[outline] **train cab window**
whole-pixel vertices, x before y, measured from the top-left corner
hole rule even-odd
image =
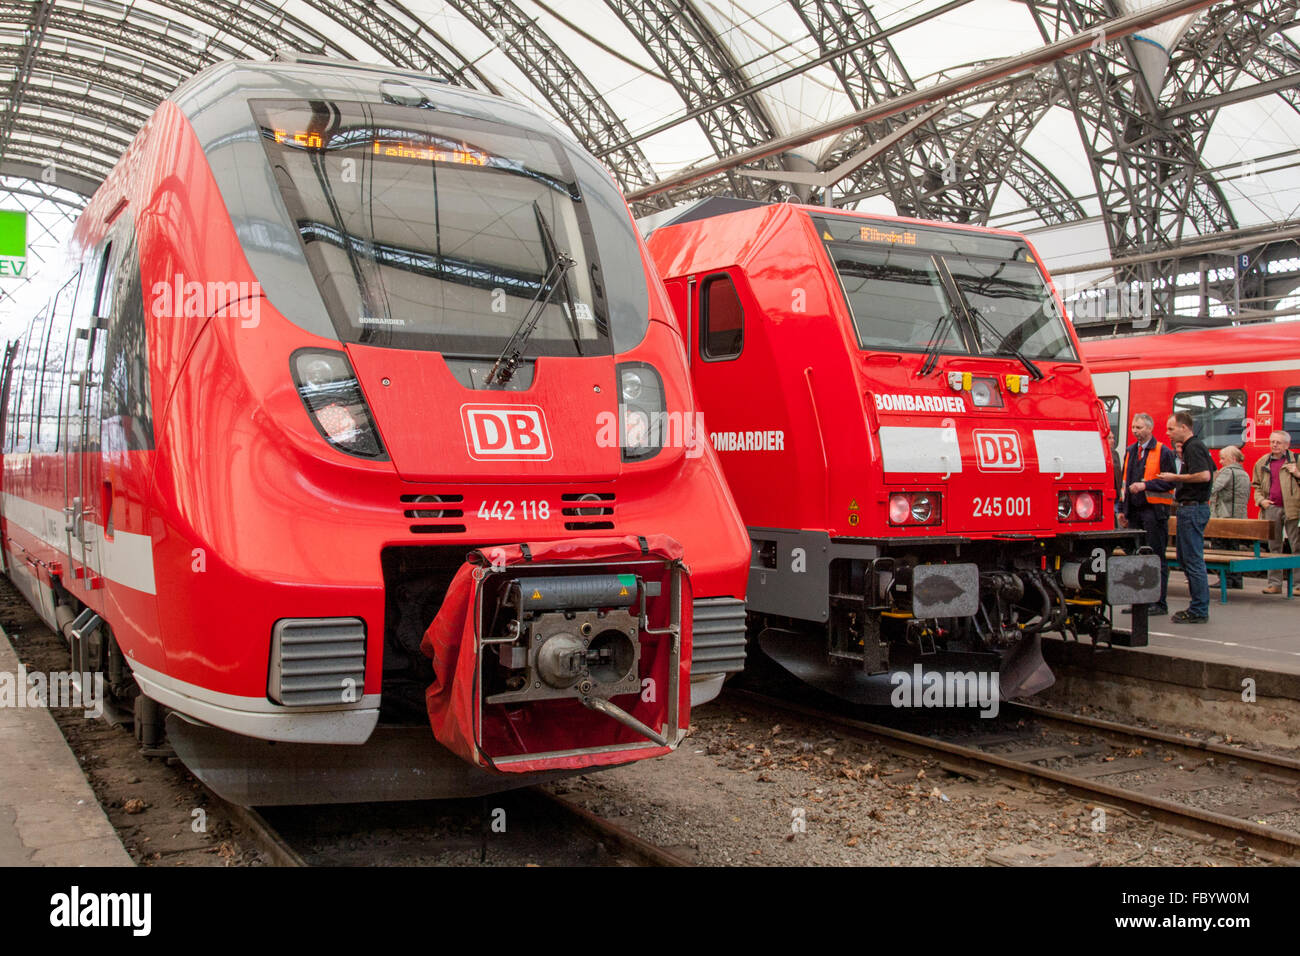
[[[37,394],[39,386],[42,356],[47,330],[48,308],[43,308],[31,322],[21,354],[21,368],[16,374],[16,384],[22,384],[15,424],[14,452],[31,452],[35,409],[37,405]]]
[[[16,446],[18,438],[18,410],[22,395],[22,362],[28,339],[24,336],[10,346],[5,352],[5,390],[4,451],[6,455],[18,450]]]
[[[626,302],[622,276],[614,271],[607,291],[604,266],[619,256],[619,237],[610,237],[611,255],[598,248],[599,215],[591,217],[599,196],[585,192],[570,152],[556,135],[452,111],[373,103],[254,100],[251,105],[280,195],[296,228],[298,240],[340,339],[370,346],[435,350],[459,356],[496,357],[528,319],[527,357],[611,355],[611,322],[622,326],[636,311],[609,310],[610,301]],[[356,188],[338,188],[351,178],[354,168]]]
[[[77,287],[78,276],[74,275],[58,290],[54,301],[47,340],[44,344],[40,389],[37,398],[35,441],[39,451],[53,452],[58,450],[63,391],[69,375],[64,362],[67,338],[71,330],[73,306]]]
[[[101,446],[105,451],[146,450],[154,447],[148,353],[138,246],[130,225],[119,243],[121,256],[113,277],[114,287],[111,294],[112,314],[106,335],[97,336],[92,364],[103,369],[99,396]]]
[[[1243,389],[1211,392],[1179,393],[1174,396],[1173,412],[1183,411],[1191,414],[1195,424],[1194,431],[1205,443],[1208,448],[1220,448],[1241,443],[1246,412],[1246,394]]]
[[[1300,388],[1288,388],[1284,396],[1282,414],[1282,428],[1290,433],[1292,441],[1291,447],[1300,449]]]
[[[718,275],[707,278],[702,285],[700,296],[701,306],[701,325],[700,340],[702,357],[707,360],[733,359],[740,355],[743,347],[744,320],[743,309],[737,290],[730,276]]]
[[[938,270],[931,256],[892,248],[859,247],[838,243],[826,243],[840,282],[863,349],[925,351],[937,338],[941,352],[968,354],[969,350],[956,323]]]
[[[111,241],[105,245],[100,261],[96,285],[94,317],[105,317],[110,316],[113,287],[113,244]]]
[[[1121,407],[1119,397],[1103,395],[1098,397],[1103,404],[1113,441],[1120,447],[1124,447],[1123,437],[1120,426],[1120,413]]]

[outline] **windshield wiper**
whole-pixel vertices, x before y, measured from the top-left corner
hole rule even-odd
[[[483,383],[490,386],[496,382],[507,384],[522,362],[523,351],[528,339],[535,330],[546,307],[569,270],[576,265],[575,260],[564,252],[558,252],[550,269],[542,279],[541,285],[520,322],[503,349]]]
[[[942,338],[941,333],[946,332],[946,326],[954,317],[954,311],[949,309],[940,318],[932,331],[922,367],[918,373],[918,377],[925,377],[934,369],[937,364],[940,353]]]
[[[566,269],[559,280],[564,292],[568,323],[575,348],[579,356],[584,355],[581,343],[581,334],[577,322],[576,304],[570,288]],[[565,256],[559,249],[549,222],[542,211],[538,202],[534,199],[533,204],[540,231],[546,242],[549,254],[555,261]]]
[[[1016,358],[1025,366],[1035,380],[1041,380],[1044,376],[1041,370],[1018,349],[1013,346],[1007,344],[999,329],[973,306],[969,306],[968,310],[970,315],[992,333],[995,338],[1001,341],[1001,347],[988,354],[999,355],[1008,355]]]

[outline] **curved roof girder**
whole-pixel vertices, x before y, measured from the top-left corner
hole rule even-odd
[[[112,91],[121,96],[124,103],[129,101],[141,107],[145,116],[150,115],[158,102],[175,88],[144,79],[140,74],[128,72],[114,64],[91,60],[84,57],[45,50],[40,55],[39,68],[32,73],[45,73],[74,79],[86,85]],[[4,57],[0,53],[0,63],[4,63]]]
[[[864,165],[850,177],[846,189],[852,194],[889,193],[899,214],[987,224],[999,187],[1005,182],[1050,223],[1083,217],[1083,209],[1054,174],[1023,149],[1024,139],[1055,100],[1042,94],[1042,83],[1030,77],[1007,91],[971,98],[905,137],[877,161]],[[848,46],[851,51],[831,63],[855,110],[917,88],[865,0],[852,0],[856,7],[846,15],[845,3],[826,0],[789,0],[812,36],[816,37],[824,54]],[[818,166],[829,169],[871,143],[867,129],[845,136]],[[970,113],[965,107],[983,102],[993,103],[981,116]],[[881,135],[904,124],[906,116],[889,120]],[[1039,96],[1022,101],[1019,96],[1021,90],[1038,92]],[[861,44],[874,36],[875,42]]]
[[[305,0],[309,5],[328,16],[336,23],[346,24],[351,33],[361,39],[396,65],[437,72],[451,82],[499,95],[499,89],[468,59],[395,0]],[[474,82],[466,82],[464,78],[467,73]],[[460,66],[453,62],[451,56],[459,60]],[[338,54],[350,59],[346,52]]]
[[[89,189],[82,194],[89,198],[100,185],[111,167],[105,169],[102,165],[89,163],[81,156],[68,156],[52,161],[46,152],[32,149],[25,143],[14,142],[10,147],[0,165],[0,175],[21,175],[13,170],[23,169],[32,171],[27,177],[38,181],[44,176],[54,175],[54,185],[80,192],[84,189]]]
[[[1170,122],[1162,119],[1135,65],[1130,37],[1115,43],[1102,43],[1077,58],[1081,71],[1072,79],[1059,62],[1056,69],[1086,149],[1102,210],[1112,256],[1178,245],[1190,227],[1201,234],[1236,228],[1236,219],[1221,189],[1209,176],[1200,157],[1209,125],[1203,117],[1183,117]],[[1059,0],[1049,9],[1039,3],[1027,5],[1045,42],[1083,33],[1115,16],[1111,0]]]
[[[625,192],[653,184],[658,179],[648,159],[638,145],[628,142],[632,138],[622,120],[586,76],[555,41],[511,0],[446,0],[449,4],[492,41],[552,104],[578,140],[592,153],[599,151],[602,143],[628,143],[602,157]]]
[[[98,96],[96,87],[90,85],[83,93],[77,94],[52,87],[32,87],[27,90],[24,101],[26,105],[58,110],[70,115],[84,114],[88,107],[93,110],[97,126],[113,129],[119,136],[125,148],[151,114],[143,109],[131,110],[130,105]],[[29,116],[35,121],[41,120],[40,114],[24,110],[14,120],[12,128],[16,130],[21,129]],[[85,124],[64,130],[66,136],[73,137],[86,133],[91,125]]]
[[[76,188],[93,190],[151,113],[179,82],[218,58],[248,58],[251,50],[269,56],[284,46],[351,58],[345,47],[268,0],[169,0],[169,7],[194,21],[194,27],[108,0],[75,0],[54,4],[0,0],[0,24],[12,24],[22,31],[26,42],[7,58],[14,62],[14,79],[0,88],[0,94],[17,106],[0,119],[0,148],[11,135],[24,144],[22,149],[3,149],[6,160],[20,158],[41,171],[52,157],[40,154],[40,140],[63,142],[86,151],[82,156],[67,151],[58,157],[60,167],[72,167]],[[492,90],[492,85],[462,57],[458,67],[420,33],[418,21],[395,2],[379,0],[390,19],[375,14],[374,5],[347,0],[304,0],[397,64],[420,69],[467,73]],[[102,138],[72,126],[60,130],[39,114],[40,107],[85,114],[88,97],[95,116],[108,126]],[[78,96],[36,80],[44,76],[54,81],[69,78],[87,88]],[[139,73],[127,72],[119,60],[139,64]],[[395,17],[400,13],[412,26],[400,28]],[[105,51],[98,60],[83,53],[96,49]],[[112,156],[108,163],[93,154],[98,149]],[[222,35],[238,39],[243,45],[231,45]],[[111,90],[115,97],[98,94]]]
[[[98,130],[87,127],[69,128],[57,118],[41,114],[26,114],[13,129],[13,142],[23,142],[32,147],[36,145],[34,141],[38,135],[56,143],[69,143],[84,147],[90,155],[82,157],[96,164],[107,160],[106,172],[123,152],[130,146],[131,139],[111,125]],[[60,102],[52,98],[48,100],[42,99],[37,105],[67,114],[71,99]],[[64,153],[48,156],[50,160],[56,162]],[[97,151],[104,159],[96,162],[93,151]],[[85,100],[77,101],[84,105]]]
[[[74,0],[55,4],[51,12],[50,31],[71,36],[84,37],[100,45],[133,50],[154,60],[178,68],[188,75],[207,61],[196,41],[204,39],[214,56],[239,57],[247,48],[206,37],[181,23],[143,12],[110,0]],[[229,0],[213,0],[211,6],[232,20],[236,18],[240,8]],[[172,5],[180,12],[188,14],[197,4],[180,0]],[[0,0],[0,11],[27,5],[13,0]],[[217,13],[208,12],[208,18],[224,26]]]
[[[719,158],[766,141],[778,135],[777,128],[756,95],[743,95],[750,86],[726,47],[688,0],[606,0],[607,5],[649,53],[689,111],[703,110],[695,119]],[[783,191],[779,187],[727,173],[727,180],[734,195],[766,199]],[[763,165],[777,166],[774,161]]]
[[[1300,18],[1300,0],[1265,0],[1254,4],[1212,8],[1191,26],[1171,55],[1168,79],[1161,97],[1162,107],[1171,108],[1189,105],[1229,91],[1242,72],[1261,82],[1300,72],[1300,46],[1284,32]],[[1300,113],[1300,92],[1293,88],[1280,90],[1276,93],[1296,111]]]
[[[71,221],[75,219],[78,212],[84,207],[86,200],[83,195],[46,182],[38,175],[17,185],[4,183],[5,178],[18,178],[14,173],[0,172],[0,190],[8,194],[33,199],[39,202],[51,202],[61,207],[62,214]]]
[[[954,160],[994,177],[996,184],[982,223],[986,223],[1000,186],[1007,185],[1048,224],[1058,224],[1086,217],[1084,208],[1057,176],[1035,156],[1024,149],[1025,141],[1046,114],[1063,100],[1064,94],[1055,81],[1055,74],[1046,71],[1024,77],[1003,89],[959,101],[957,111],[968,114],[969,107],[986,104],[988,108],[978,116],[964,136],[953,142]],[[1071,64],[1065,64],[1066,75],[1072,73]]]
[[[887,191],[900,214],[937,217],[926,200],[925,176],[934,166],[930,152],[918,137],[908,137],[893,146],[876,161],[855,172],[845,188],[857,193]],[[849,98],[854,111],[915,87],[889,39],[881,36],[878,42],[835,58],[830,64]],[[853,0],[855,8],[850,16],[841,3],[828,0],[789,0],[811,36],[816,39],[823,54],[858,43],[880,33],[880,26],[864,0]],[[835,149],[820,165],[829,168],[870,144],[865,128],[843,136]],[[908,118],[900,116],[885,122],[882,136],[905,124]],[[924,128],[937,133],[937,126],[933,121]]]

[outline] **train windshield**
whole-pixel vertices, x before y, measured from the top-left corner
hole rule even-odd
[[[537,323],[528,340],[526,354],[574,356],[611,353],[609,325],[588,208],[568,154],[556,138],[541,133],[433,109],[373,103],[253,101],[253,111],[281,193],[334,326],[342,341],[403,348],[430,349],[456,355],[495,356],[525,320]]]
[[[813,215],[813,221],[836,272],[863,349],[894,351],[926,351],[937,346],[945,354],[1020,354],[1030,359],[1076,360],[1074,349],[1056,302],[1024,242],[1006,237],[870,222],[863,219]]]

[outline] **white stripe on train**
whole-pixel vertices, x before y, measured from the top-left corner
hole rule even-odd
[[[90,547],[99,553],[99,574],[113,582],[148,594],[156,594],[155,573],[151,537],[119,530],[109,539],[101,526],[87,522],[85,528],[92,538]],[[63,513],[5,491],[3,495],[4,517],[53,548],[68,560],[68,541]]]

